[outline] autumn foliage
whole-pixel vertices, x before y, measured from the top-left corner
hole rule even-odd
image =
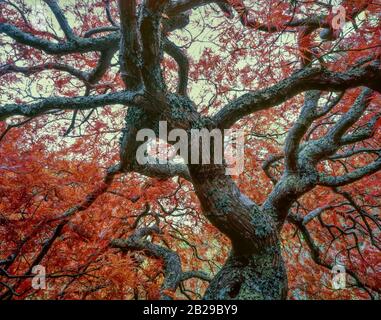
[[[53,53],[14,36],[4,25],[11,25],[28,34],[58,44],[70,42],[47,4],[58,2],[76,38],[95,39],[119,32],[118,1],[92,0],[70,1],[43,1],[13,0],[0,2],[0,118],[0,188],[0,299],[202,299],[210,281],[225,263],[231,248],[230,239],[208,221],[191,182],[180,176],[168,178],[135,171],[118,171],[121,141],[128,107],[118,104],[83,108],[53,107],[32,115],[16,113],[3,117],[1,112],[10,104],[25,105],[52,96],[69,97],[110,94],[126,89],[126,82],[120,70],[118,50],[70,50]],[[201,116],[212,117],[228,103],[245,93],[267,88],[293,75],[296,70],[318,65],[332,72],[343,72],[356,67],[365,68],[381,58],[381,6],[374,1],[340,1],[346,10],[346,27],[338,32],[330,27],[334,15],[327,1],[229,1],[191,7],[190,19],[184,28],[165,28],[173,17],[170,12],[162,13],[161,27],[167,37],[185,52],[189,63],[187,94],[194,102]],[[298,198],[290,209],[290,215],[301,219],[313,216],[307,223],[287,218],[280,234],[282,253],[288,271],[288,299],[367,299],[380,297],[381,287],[381,173],[375,171],[352,183],[335,187],[319,185]],[[233,178],[240,191],[258,204],[263,204],[284,172],[283,158],[286,137],[295,124],[304,101],[304,94],[298,92],[279,104],[241,116],[233,127],[245,131],[245,165],[243,173]],[[381,96],[374,85],[368,108],[348,132],[355,133],[371,126],[372,133],[368,138],[345,146],[329,158],[317,164],[319,171],[334,176],[342,176],[381,158]],[[348,113],[363,89],[361,84],[342,90],[322,90],[321,99],[327,103],[342,93],[341,99],[328,113],[314,121],[303,137],[301,144],[323,137],[340,117]],[[134,250],[122,250],[112,244],[115,239],[130,239],[137,231],[154,226],[159,228],[144,235],[141,240],[176,253],[180,259],[183,277],[175,291],[163,287],[166,277],[164,260],[134,243]],[[161,65],[168,92],[177,92],[179,64],[166,50]],[[340,290],[333,290],[331,268],[339,262],[347,269],[347,288]],[[35,264],[46,267],[47,289],[34,290],[31,286]],[[308,24],[291,22],[320,16],[323,26],[308,29]],[[332,38],[325,41],[320,37],[322,30]],[[98,68],[102,58],[107,60],[106,68]],[[272,157],[279,157],[265,168],[264,164]],[[185,276],[192,271],[199,275]]]

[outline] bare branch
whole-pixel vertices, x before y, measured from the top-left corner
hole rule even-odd
[[[339,143],[342,147],[343,146],[351,144],[358,142],[363,141],[372,137],[374,134],[377,121],[381,118],[381,113],[380,113],[376,115],[375,115],[367,125],[352,133],[343,136],[340,141]]]
[[[297,227],[303,235],[303,238],[310,250],[311,256],[314,262],[319,265],[324,267],[332,271],[334,265],[330,264],[323,260],[321,251],[318,246],[313,239],[309,231],[303,222],[303,218],[298,215],[288,215],[288,221]],[[356,285],[365,290],[373,299],[373,295],[369,292],[369,288],[374,291],[379,292],[381,291],[379,289],[369,285],[361,280],[355,272],[347,268],[346,272],[356,281]]]
[[[308,130],[313,121],[316,119],[316,114],[319,100],[320,96],[320,91],[309,91],[305,93],[305,101],[300,114],[297,120],[293,126],[290,130],[287,136],[284,149],[285,151],[285,161],[286,169],[290,172],[294,172],[298,171],[298,158],[299,146],[302,139]]]
[[[171,2],[168,8],[167,13],[170,15],[177,15],[183,12],[185,12],[189,10],[198,8],[199,7],[218,2],[217,0],[178,0],[174,1],[171,1]]]
[[[140,38],[137,29],[138,28],[137,23],[136,1],[124,0],[120,0],[118,1],[121,26],[121,32],[122,36],[120,40],[120,57],[121,75],[126,87],[135,89],[141,86],[142,82],[142,76],[140,67],[141,63],[141,49]]]
[[[338,194],[344,197],[349,203],[359,214],[364,224],[371,241],[372,245],[376,247],[377,249],[381,251],[381,246],[380,239],[376,236],[375,238],[375,235],[367,219],[369,219],[377,226],[379,230],[381,230],[381,226],[376,217],[373,216],[364,210],[356,201],[349,192],[344,191],[338,188],[333,188],[333,191]]]
[[[68,65],[57,63],[47,63],[43,64],[29,67],[21,67],[14,65],[5,65],[0,68],[0,76],[10,73],[21,73],[27,76],[46,70],[57,70],[66,72],[74,76],[83,81],[87,81],[87,75],[83,72],[72,67]]]
[[[55,16],[61,28],[65,35],[68,40],[74,40],[76,37],[73,32],[72,28],[70,27],[68,22],[63,12],[57,2],[57,0],[44,0],[44,1],[49,7]]]
[[[185,53],[177,46],[172,42],[166,38],[165,38],[163,42],[164,42],[164,51],[168,54],[177,62],[179,70],[178,71],[179,79],[178,84],[178,88],[177,90],[180,95],[186,96],[187,94],[188,80],[189,66],[189,62],[187,57]]]
[[[348,158],[362,153],[373,154],[379,154],[381,151],[381,149],[363,148],[357,148],[359,149],[355,149],[351,150],[341,153],[336,154],[328,158],[331,160],[335,160]]]
[[[210,282],[212,279],[209,275],[202,271],[188,271],[183,273],[181,277],[181,281],[184,281],[192,278],[196,278],[205,281]]]
[[[17,115],[32,117],[39,115],[50,110],[84,110],[107,105],[113,105],[120,104],[127,105],[136,104],[139,99],[142,95],[140,92],[124,91],[100,95],[77,97],[72,98],[64,97],[53,97],[42,99],[42,101],[29,104],[7,104],[0,107],[0,121],[4,120],[9,117]]]
[[[146,176],[160,178],[169,178],[179,176],[191,182],[190,174],[187,166],[183,164],[173,163],[161,164],[157,163],[148,163],[144,165],[135,165],[132,170]]]
[[[116,26],[103,26],[101,27],[97,27],[89,30],[84,34],[84,38],[89,38],[94,35],[99,33],[108,32],[114,32],[120,30],[120,28]]]
[[[117,50],[117,48],[109,48],[111,49],[101,51],[101,54],[97,64],[95,68],[88,74],[87,79],[86,79],[89,84],[93,84],[98,82],[108,70],[112,59]]]
[[[271,174],[269,170],[272,165],[278,161],[284,158],[284,155],[282,154],[278,155],[271,155],[267,160],[263,162],[262,167],[262,168],[267,176],[272,182],[275,186],[277,182],[277,181]]]
[[[162,48],[162,42],[161,25],[162,15],[165,9],[168,4],[169,0],[148,0],[143,3],[141,17],[140,30],[142,42],[142,47],[143,51],[142,56],[142,74],[145,85],[148,91],[150,91],[154,94],[163,91],[165,88],[160,64],[163,57]]]
[[[110,2],[109,0],[105,0],[105,5],[106,15],[108,20],[111,24],[113,26],[117,26],[117,25],[114,20],[112,16],[110,6]]]
[[[317,217],[318,217],[324,212],[330,209],[332,209],[344,205],[344,203],[339,203],[341,204],[335,204],[327,205],[320,207],[317,208],[311,211],[304,216],[302,221],[303,225],[306,225],[311,221]]]
[[[154,244],[148,240],[144,240],[145,237],[154,233],[161,233],[159,228],[156,224],[155,226],[138,229],[127,239],[115,239],[111,241],[111,247],[118,248],[124,251],[136,250],[143,251],[149,256],[156,258],[162,259],[164,263],[164,281],[161,287],[161,298],[165,300],[170,300],[173,298],[167,294],[166,291],[170,291],[175,292],[181,280],[182,273],[180,256],[177,253],[165,247]]]
[[[381,153],[378,154],[378,159],[372,163],[362,167],[354,170],[351,172],[344,175],[335,177],[336,176],[327,176],[321,173],[319,177],[318,185],[326,186],[335,187],[343,186],[357,181],[365,177],[375,173],[381,169]]]
[[[331,137],[334,142],[337,143],[349,128],[356,122],[357,122],[364,112],[369,105],[370,99],[373,93],[372,90],[366,88],[362,92],[357,98],[354,104],[348,112],[340,118],[340,119],[330,130],[326,136]]]
[[[284,102],[294,96],[304,91],[311,90],[342,91],[346,89],[365,85],[381,93],[381,74],[378,63],[374,63],[363,67],[354,68],[342,73],[334,72],[319,68],[307,68],[296,72],[289,77],[268,88],[246,94],[240,97],[226,105],[213,117],[214,120],[220,128],[228,128],[243,117],[252,113],[274,107]]]
[[[37,37],[29,33],[24,32],[18,28],[8,23],[0,23],[0,33],[4,33],[19,43],[38,49],[42,50],[46,53],[56,55],[75,53],[77,52],[82,53],[105,50],[109,49],[116,46],[119,40],[119,34],[115,32],[105,37],[93,38],[77,38],[76,41],[72,41],[61,43],[57,43]]]

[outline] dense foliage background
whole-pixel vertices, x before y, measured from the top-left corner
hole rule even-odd
[[[127,108],[120,104],[82,110],[52,109],[32,117],[12,116],[0,123],[0,297],[19,299],[159,299],[164,276],[163,260],[139,250],[123,252],[109,246],[111,239],[130,237],[137,229],[157,224],[161,232],[152,234],[145,240],[178,253],[185,276],[177,290],[164,293],[176,299],[200,299],[207,288],[209,279],[221,268],[229,253],[230,241],[205,219],[191,183],[180,177],[167,179],[150,177],[134,172],[117,175],[112,182],[104,180],[107,169],[119,161],[119,144]],[[380,53],[381,6],[378,1],[342,1],[348,19],[343,30],[335,31],[325,41],[319,28],[306,37],[299,28],[286,26],[293,19],[308,19],[318,17],[330,22],[334,16],[328,1],[267,1],[227,1],[235,10],[234,18],[214,3],[192,9],[188,26],[168,33],[168,37],[186,53],[190,63],[188,93],[202,115],[212,116],[227,103],[245,93],[268,87],[287,77],[300,68],[300,60],[314,61],[333,71],[343,71]],[[377,172],[349,185],[337,188],[319,186],[299,199],[292,209],[293,214],[312,217],[301,228],[287,221],[281,233],[283,256],[287,264],[290,299],[366,299],[379,297],[381,282],[380,230],[381,174]],[[50,96],[72,97],[116,92],[124,88],[116,50],[107,51],[110,56],[108,68],[96,76],[83,78],[97,68],[102,53],[96,51],[50,54],[8,35],[4,26],[0,31],[0,104],[24,104]],[[233,128],[246,131],[244,172],[234,178],[241,191],[261,205],[273,189],[272,179],[279,179],[283,169],[282,159],[264,170],[263,165],[270,155],[282,155],[287,134],[297,119],[304,98],[301,93],[278,105],[242,118]],[[55,43],[63,43],[65,36],[46,1],[0,0],[0,23],[13,25],[24,32]],[[91,38],[106,36],[116,30],[119,20],[117,1],[91,0],[65,1],[58,2],[76,36]],[[353,132],[372,123],[372,137],[355,145],[364,151],[328,160],[320,164],[322,170],[333,175],[340,175],[366,165],[378,156],[381,148],[380,111],[381,96],[375,92],[370,106],[352,128]],[[330,113],[316,120],[304,137],[305,141],[323,136],[330,125],[349,110],[361,89],[348,89]],[[178,65],[170,55],[165,54],[162,66],[169,91],[175,91],[178,84]],[[331,269],[339,261],[348,271],[346,289],[333,291]],[[31,289],[31,272],[34,265],[46,266],[48,290]],[[355,150],[351,144],[342,150],[341,154]],[[64,65],[84,73],[79,74],[58,65]],[[97,28],[105,26],[111,28],[100,33]],[[322,98],[328,100],[331,94],[324,91]],[[163,21],[172,19],[165,13]],[[186,275],[187,270],[200,272]]]

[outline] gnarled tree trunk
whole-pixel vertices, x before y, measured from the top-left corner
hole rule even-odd
[[[190,166],[190,171],[196,192],[201,202],[205,214],[209,221],[229,238],[232,244],[230,255],[222,268],[211,282],[205,294],[205,299],[251,299],[255,300],[270,299],[285,299],[287,294],[287,275],[280,249],[279,236],[274,217],[270,212],[263,210],[243,194],[239,190],[230,176],[225,175],[224,166],[212,165]]]
[[[84,200],[61,214],[48,220],[48,224],[58,222],[52,235],[43,245],[28,269],[19,279],[28,278],[34,266],[40,263],[74,215],[89,208],[99,196],[107,191],[116,175],[134,172],[159,179],[180,176],[192,184],[208,220],[231,241],[231,250],[228,259],[213,279],[196,270],[183,272],[179,255],[168,246],[164,247],[147,237],[161,232],[159,219],[142,228],[137,224],[127,239],[115,239],[110,245],[123,249],[143,251],[147,256],[163,260],[164,266],[164,279],[160,295],[161,299],[171,299],[184,280],[194,277],[210,282],[204,299],[285,299],[287,295],[287,275],[281,252],[280,233],[287,219],[301,231],[316,263],[327,268],[333,267],[321,258],[321,253],[305,225],[335,203],[319,208],[304,217],[291,212],[299,198],[318,186],[328,187],[343,196],[364,221],[364,227],[353,218],[355,225],[361,226],[358,233],[368,235],[371,243],[379,249],[380,245],[366,219],[379,227],[379,221],[356,204],[349,193],[336,189],[366,177],[381,170],[381,150],[375,146],[355,148],[355,144],[373,138],[381,114],[369,107],[374,94],[381,94],[380,54],[370,54],[352,64],[347,64],[355,58],[344,56],[333,66],[331,62],[336,42],[326,51],[330,41],[337,38],[329,22],[330,15],[306,15],[302,12],[295,14],[294,8],[288,8],[294,14],[280,24],[273,25],[271,21],[259,22],[268,15],[251,17],[243,1],[217,0],[118,0],[119,24],[113,22],[109,7],[107,11],[112,26],[97,27],[86,31],[82,37],[78,29],[72,29],[57,0],[45,0],[65,37],[58,42],[26,25],[20,28],[5,19],[0,21],[0,34],[10,38],[18,45],[27,46],[32,52],[4,49],[2,53],[21,51],[24,60],[36,50],[50,63],[22,66],[14,64],[20,57],[9,59],[0,66],[0,76],[12,73],[31,75],[46,70],[65,72],[80,81],[85,89],[85,96],[49,96],[29,103],[17,102],[0,105],[0,122],[17,115],[32,118],[17,124],[9,125],[0,139],[13,127],[18,127],[39,116],[61,114],[56,112],[74,111],[72,123],[67,132],[73,129],[78,111],[91,110],[79,127],[86,122],[94,109],[112,105],[128,107],[120,142],[120,162],[110,167],[102,184],[86,196]],[[182,29],[190,23],[191,10],[214,3],[229,17],[236,11],[243,26],[257,32],[275,33],[289,31],[299,35],[298,47],[301,63],[301,69],[293,68],[294,63],[290,48],[286,50],[289,61],[281,59],[280,67],[275,67],[273,75],[282,79],[264,88],[260,74],[254,79],[256,90],[245,88],[248,92],[237,98],[232,99],[215,113],[211,112],[206,116],[188,96],[190,62],[185,51],[169,39],[169,32]],[[136,134],[142,129],[157,131],[161,121],[166,121],[169,129],[184,129],[190,139],[192,129],[229,129],[246,116],[278,106],[301,94],[305,95],[299,114],[287,134],[283,150],[272,156],[262,168],[275,186],[262,205],[255,203],[241,192],[231,177],[225,173],[225,164],[201,164],[157,163],[138,164],[136,152],[140,145]],[[341,173],[323,169],[325,161],[350,158],[361,153],[368,154],[367,164],[351,169]],[[112,60],[117,51],[119,56],[119,72],[124,88],[100,95],[99,90],[109,82],[100,82],[114,67]],[[317,136],[310,136],[325,117],[339,105],[346,90],[365,86],[352,105],[332,113]],[[177,90],[170,90],[172,83],[163,75],[162,64],[164,52],[175,60],[178,68]],[[73,58],[98,53],[99,58],[94,69],[89,72],[72,66]],[[16,251],[0,263],[4,268],[1,273],[11,280],[7,270],[22,254],[22,246],[34,237],[25,237]],[[0,281],[4,291],[0,298],[12,298],[21,280],[12,286]],[[271,165],[282,160],[282,177],[274,177],[268,172]],[[367,4],[349,11],[346,20],[356,22],[356,17],[367,8]],[[353,271],[347,270],[359,286],[367,290],[373,286],[363,284]],[[46,58],[50,56],[62,58],[69,55],[65,65]],[[341,234],[353,235],[355,226],[348,226]],[[315,45],[316,31],[320,31],[323,42]],[[363,115],[372,116],[366,125],[359,121]],[[362,45],[351,51],[359,53],[369,51]],[[216,89],[216,95],[226,91],[224,85]],[[240,55],[246,45],[233,48]],[[312,4],[314,13],[321,4],[316,2]],[[263,61],[258,56],[253,59],[260,65]],[[370,33],[368,39],[380,37]],[[80,65],[90,65],[85,59]],[[206,68],[213,69],[212,61]],[[210,108],[218,107],[222,101]]]
[[[275,300],[285,299],[287,295],[287,276],[279,245],[277,242],[272,246],[268,246],[264,248],[259,252],[243,254],[236,254],[233,249],[225,264],[215,277],[211,282],[205,294],[204,299],[210,299],[225,300],[232,299],[255,300]]]

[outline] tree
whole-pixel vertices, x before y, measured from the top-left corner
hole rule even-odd
[[[43,0],[37,5],[28,0],[0,1],[1,76],[0,197],[0,299],[23,298],[140,298],[273,299],[298,298],[376,298],[380,293],[380,172],[381,166],[380,127],[381,76],[380,67],[380,6],[370,1],[341,1],[337,8],[328,1],[280,1],[202,0],[84,0],[66,4],[55,0]],[[171,129],[182,128],[190,135],[192,129],[239,129],[246,133],[245,171],[237,176],[225,175],[226,163],[186,164],[179,162],[138,164],[135,153],[141,144],[135,137],[140,129],[158,130],[159,121],[166,121]],[[345,265],[349,284],[346,290],[334,291],[324,277],[339,262]],[[46,266],[49,290],[34,291],[29,285],[36,265]]]

